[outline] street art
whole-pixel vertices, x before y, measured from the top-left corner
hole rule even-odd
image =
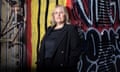
[[[80,55],[80,60],[78,64],[78,68],[79,72],[119,72],[120,70],[120,18],[120,0],[20,0],[16,0],[20,5],[13,5],[16,3],[11,1],[13,0],[2,0],[0,3],[1,8],[3,8],[0,13],[1,13],[0,34],[0,46],[1,44],[0,51],[1,51],[0,64],[1,68],[0,69],[5,66],[5,72],[8,67],[12,65],[15,69],[11,71],[13,72],[17,69],[22,70],[27,67],[28,69],[29,67],[29,72],[33,69],[36,69],[37,53],[39,50],[41,40],[47,29],[50,23],[50,17],[52,10],[57,4],[64,5],[68,10],[70,16],[70,20],[72,24],[78,26],[78,31],[81,35],[82,32],[83,44],[83,52],[81,56]]]
[[[0,53],[1,56],[0,61],[0,71],[17,71],[16,69],[20,70],[25,64],[26,55],[25,50],[26,52],[25,45],[25,25],[24,14],[25,12],[23,11],[24,7],[24,6],[19,5],[16,1],[4,0],[3,0],[1,4],[2,7],[0,8],[3,8],[1,12],[2,13],[1,16],[1,20],[0,35],[0,44],[1,44],[0,49],[1,53],[0,51],[1,55]],[[4,9],[3,7],[4,5]]]
[[[97,72],[118,72],[119,70],[119,64],[118,66],[120,58],[119,55],[119,46],[118,48],[119,44],[118,45],[119,41],[119,36],[115,34],[118,33],[119,33],[120,28],[119,28],[115,31],[112,29],[109,30],[109,31],[105,29],[105,31],[104,29],[101,35],[100,32],[94,28],[90,28],[85,34],[85,41],[87,44],[86,49],[87,47],[86,53],[82,56],[81,57],[79,69],[81,70],[78,72],[92,72],[90,71]]]
[[[75,0],[71,3],[73,4],[73,8],[72,8],[68,10],[72,10],[69,12],[73,12],[70,15],[74,14],[73,15],[71,21],[72,19],[73,25],[76,21],[76,25],[81,26],[79,27],[83,29],[85,43],[87,43],[87,46],[84,45],[85,50],[85,54],[83,54],[80,58],[79,67],[78,65],[79,72],[118,72],[120,71],[119,67],[120,61],[120,56],[119,43],[120,41],[119,36],[120,32],[119,34],[120,29],[119,25],[120,21],[119,16],[119,0],[115,1],[109,0]]]

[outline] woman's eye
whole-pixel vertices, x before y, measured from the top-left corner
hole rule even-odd
[[[53,13],[56,14],[57,14],[57,12]]]
[[[63,14],[65,12],[54,12],[54,14]]]

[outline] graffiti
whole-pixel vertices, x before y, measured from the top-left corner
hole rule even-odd
[[[24,38],[25,26],[23,13],[22,13],[21,9],[23,9],[23,8],[19,6],[21,5],[18,5],[16,1],[9,1],[5,0],[7,1],[5,2],[6,1],[2,2],[8,4],[9,7],[7,7],[11,9],[7,11],[10,13],[5,14],[2,18],[1,24],[2,23],[1,27],[0,40],[1,48],[0,46],[1,50],[1,55],[3,55],[6,57],[1,57],[0,70],[1,71],[9,71],[10,68],[14,70],[11,71],[17,71],[14,69],[20,68],[18,67],[22,68],[23,64],[25,64],[25,41],[23,40]],[[7,8],[6,6],[8,5],[6,5],[5,8]],[[4,19],[5,18],[7,19]]]
[[[112,27],[110,30],[107,30],[105,29],[100,33],[97,29],[93,28],[89,28],[89,29],[85,34],[85,41],[87,44],[87,48],[86,46],[87,50],[86,53],[83,55],[82,55],[80,59],[79,72],[102,72],[100,71],[105,72],[119,72],[119,64],[118,66],[120,59],[120,51],[119,47],[120,37],[118,35],[120,31],[120,28],[117,29],[115,33]]]
[[[87,23],[87,26],[93,26],[93,24],[99,25],[100,24],[114,24],[116,19],[117,18],[119,18],[120,21],[120,15],[119,12],[120,14],[120,8],[119,4],[120,2],[119,0],[115,1],[109,0],[87,0],[89,1],[85,0],[86,1],[82,0],[74,0],[73,3],[73,8],[74,6],[73,10],[76,6],[77,8],[77,12],[75,12],[79,14],[76,16],[80,16],[84,21],[86,25]],[[119,15],[119,16],[119,17],[115,17],[117,16],[115,15]],[[76,17],[73,18],[76,19]],[[73,12],[72,14],[74,14]]]
[[[88,24],[92,25],[93,23],[93,7],[92,9],[93,5],[93,0],[91,0],[90,4],[89,7],[90,5],[89,11],[91,12],[89,12],[91,16],[88,17],[85,12],[85,8],[84,10],[85,6],[84,8],[83,4],[81,0],[77,0],[77,2],[80,8],[79,9],[80,12],[83,16],[84,20],[86,20],[87,24]],[[89,19],[89,17],[90,17],[90,18]]]
[[[12,64],[12,67],[15,67],[15,69],[23,69],[27,64],[28,63],[31,67],[31,61],[34,65],[35,53],[37,53],[37,52],[40,46],[40,39],[46,30],[49,25],[49,16],[50,10],[56,5],[64,3],[64,1],[71,1],[71,7],[68,6],[70,5],[66,5],[67,9],[70,10],[69,13],[72,24],[75,24],[79,26],[80,30],[82,30],[83,34],[83,46],[85,50],[83,54],[80,56],[80,60],[78,66],[79,72],[119,72],[120,70],[120,19],[120,0],[52,0],[23,0],[1,0],[0,3],[0,8],[1,6],[0,12],[1,16],[0,21],[0,40],[1,50],[0,54],[6,56],[4,57],[0,57],[0,63],[1,67],[6,67],[5,72]],[[19,1],[17,2],[21,4],[20,7],[16,5],[13,4],[17,3],[14,1]],[[28,8],[24,8],[24,2],[28,2],[26,3]],[[26,26],[25,19],[29,21]],[[27,17],[25,17],[26,13],[27,9],[28,10]],[[28,11],[30,10],[34,10],[30,7],[33,7],[35,11]],[[38,13],[37,10],[37,2],[38,4]],[[35,41],[33,42],[30,45],[30,41]],[[30,36],[34,36],[33,40]],[[37,51],[33,51],[36,47]],[[1,9],[3,5],[4,9]],[[26,52],[28,52],[28,55],[26,55]],[[36,31],[32,29],[37,29]],[[29,44],[24,44],[27,42]],[[34,35],[30,34],[33,33]],[[32,21],[30,21],[28,20],[32,20]],[[33,21],[33,24],[31,22]],[[37,23],[36,21],[37,18]],[[27,63],[26,61],[27,58]]]
[[[83,31],[84,35],[83,47],[85,48],[85,52],[81,57],[80,55],[79,67],[78,65],[79,72],[118,72],[120,71],[119,67],[120,67],[119,63],[120,65],[120,26],[119,28],[120,20],[120,4],[119,6],[120,0],[85,0],[75,0],[71,2],[73,7],[70,9],[71,21],[74,24],[79,24],[80,27]],[[86,44],[88,45],[84,45],[84,44],[88,43]],[[102,29],[99,29],[100,28]]]
[[[120,1],[118,0],[117,4],[118,2],[118,6],[119,10],[118,8],[119,12],[120,13],[120,6],[119,5]],[[120,15],[119,13],[119,21],[120,19]]]

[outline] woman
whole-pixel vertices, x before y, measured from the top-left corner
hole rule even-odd
[[[38,55],[37,70],[37,71],[42,72],[78,72],[77,69],[77,62],[79,61],[80,51],[81,48],[80,47],[81,41],[77,32],[77,29],[73,26],[70,24],[68,24],[69,19],[67,11],[65,7],[59,5],[57,6],[56,6],[52,14],[52,22],[50,23],[54,24],[50,27],[48,29],[42,41],[40,51]]]

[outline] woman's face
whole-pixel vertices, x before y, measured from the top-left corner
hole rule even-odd
[[[63,24],[65,20],[65,13],[63,8],[61,7],[57,7],[54,12],[53,17],[57,25],[58,24]]]

